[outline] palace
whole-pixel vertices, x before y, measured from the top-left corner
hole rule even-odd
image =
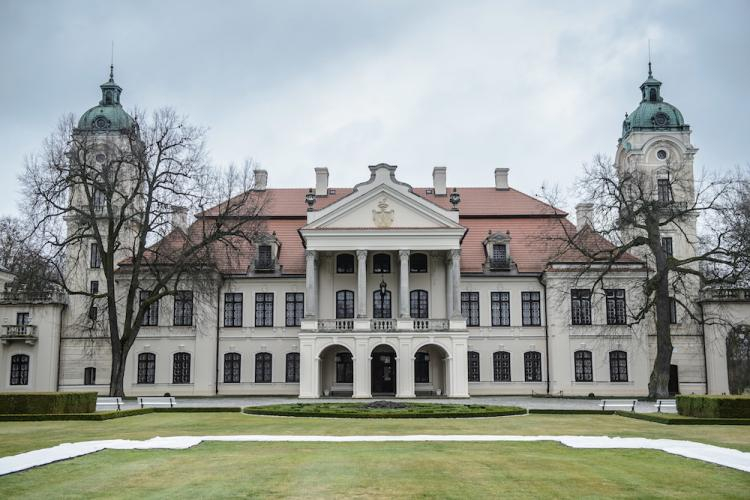
[[[266,170],[255,171],[255,190],[264,196],[265,233],[254,242],[222,251],[214,281],[163,299],[149,310],[126,365],[125,392],[129,395],[288,395],[306,398],[337,396],[352,398],[524,394],[603,395],[645,395],[655,352],[653,319],[629,325],[628,311],[644,301],[641,286],[649,270],[644,256],[625,254],[600,282],[577,275],[584,256],[562,249],[555,236],[579,231],[591,245],[609,245],[589,225],[592,205],[578,204],[573,224],[564,212],[512,188],[507,167],[488,172],[486,187],[449,186],[446,167],[434,167],[429,187],[413,187],[399,180],[397,166],[378,164],[364,171],[359,185],[331,187],[328,168],[315,168],[312,188],[271,188]],[[5,294],[0,299],[0,391],[108,390],[111,361],[107,337],[77,329],[78,318],[91,314],[89,305],[79,297],[56,294]],[[637,109],[626,117],[616,154],[617,164],[640,168],[657,178],[668,173],[668,158],[691,168],[696,149],[690,142],[690,129],[679,110],[661,98],[661,84],[648,73]],[[670,391],[677,393],[730,393],[726,328],[695,323],[690,316],[675,307],[672,320],[673,352]],[[132,126],[133,121],[120,105],[121,88],[111,79],[102,86],[102,102],[82,115],[77,130],[112,131]],[[750,323],[750,291],[700,291],[696,286],[694,299],[697,308]],[[697,223],[693,218],[663,237],[674,255],[692,255]],[[77,277],[92,288],[104,280],[94,249],[77,264]],[[186,219],[177,220],[166,242],[192,227]],[[121,276],[127,278],[128,262],[121,262]],[[0,281],[13,278],[0,271]]]

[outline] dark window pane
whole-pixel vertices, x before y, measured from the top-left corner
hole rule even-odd
[[[373,317],[377,319],[390,318],[392,317],[391,304],[391,292],[387,290],[383,293],[379,290],[373,291]]]
[[[10,385],[28,385],[29,365],[30,359],[28,355],[22,354],[11,355]]]
[[[422,253],[413,253],[415,254],[410,254],[409,258],[410,272],[413,273],[423,273],[427,272],[427,255]]]
[[[96,385],[96,367],[86,367],[84,370],[84,385]]]
[[[143,315],[141,324],[144,326],[158,326],[159,301],[158,300],[145,307],[146,308]],[[145,303],[150,295],[151,292],[145,290],[141,290],[139,296],[141,305]]]
[[[336,319],[345,319],[354,318],[354,292],[349,290],[341,290],[336,292]]]
[[[299,382],[300,358],[300,353],[287,353],[286,358],[286,382]]]
[[[241,379],[241,355],[238,353],[226,353],[224,356],[224,383],[240,383]]]
[[[273,313],[274,293],[255,293],[255,327],[273,327]]]
[[[479,353],[474,351],[468,351],[468,382],[480,382],[480,360]]]
[[[391,262],[390,255],[386,254],[375,254],[373,257],[373,273],[391,273]]]
[[[510,292],[491,292],[491,306],[492,326],[510,326]]]
[[[138,366],[137,383],[142,384],[155,384],[155,354],[151,353],[142,353],[138,355]]]
[[[574,352],[575,376],[575,382],[593,382],[592,359],[592,353],[589,351],[583,350]]]
[[[255,383],[272,383],[272,354],[263,352],[261,353],[257,353],[255,357]]]
[[[425,319],[429,317],[428,304],[428,292],[424,290],[414,290],[410,292],[410,317],[416,319]]]
[[[541,353],[534,351],[524,353],[525,382],[538,382],[542,381]]]
[[[286,300],[285,323],[286,326],[301,326],[301,322],[304,316],[304,293],[286,293]]]
[[[193,291],[177,291],[174,297],[174,326],[192,326],[193,318]]]
[[[429,370],[430,357],[429,353],[423,352],[417,352],[415,358],[415,383],[430,383]]]
[[[229,327],[238,327],[242,326],[243,293],[225,293],[224,298],[224,326]]]
[[[353,383],[353,362],[351,353],[347,352],[343,352],[341,353],[337,353],[335,357],[336,371],[336,383]]]
[[[173,357],[173,384],[185,384],[190,383],[190,370],[191,354],[182,352],[180,353],[175,353]]]
[[[626,313],[625,290],[623,289],[608,289],[606,292],[606,302],[607,324],[612,325],[624,325],[627,321]]]
[[[573,289],[571,292],[571,312],[572,316],[571,321],[573,325],[591,325],[591,291],[587,289]]]
[[[522,292],[522,326],[537,326],[541,325],[540,292]]]
[[[461,292],[461,314],[466,320],[467,326],[480,326],[479,292]]]
[[[623,351],[611,351],[609,355],[610,357],[610,378],[611,382],[628,382],[627,353]]]
[[[336,257],[336,273],[354,273],[354,256],[351,254],[341,254]]]
[[[511,381],[510,352],[501,351],[493,353],[493,364],[494,380],[507,382]]]

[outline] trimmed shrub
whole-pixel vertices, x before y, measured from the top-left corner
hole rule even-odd
[[[377,408],[369,407],[363,403],[295,403],[263,406],[245,407],[242,412],[248,414],[298,417],[353,418],[455,418],[490,417],[517,415],[522,415],[528,412],[523,408],[513,407],[471,405],[419,403],[403,403],[404,408]]]
[[[669,425],[750,425],[750,419],[724,418],[700,418],[683,416],[671,414],[657,413],[638,413],[622,411],[617,411],[616,414],[623,417],[649,421]]]
[[[750,397],[742,396],[689,395],[680,395],[676,396],[678,414],[686,416],[709,418],[750,418]]]
[[[95,413],[97,392],[71,392],[49,393],[22,393],[0,393],[0,414],[72,414]]]
[[[615,414],[615,410],[607,410],[585,409],[529,409],[528,412],[530,414],[546,414],[569,415],[583,414],[594,415],[611,415]]]

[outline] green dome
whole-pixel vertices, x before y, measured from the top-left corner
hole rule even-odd
[[[662,130],[666,131],[685,130],[689,129],[680,110],[662,99],[660,92],[661,82],[652,77],[650,63],[648,79],[641,85],[642,101],[634,111],[625,117],[623,124],[622,137],[627,136],[631,131],[650,130]]]
[[[109,80],[100,86],[102,90],[102,98],[99,105],[87,110],[81,117],[78,123],[78,130],[103,131],[116,131],[126,129],[131,129],[136,125],[133,119],[122,107],[120,103],[120,96],[122,89],[113,81],[113,68],[111,68]]]

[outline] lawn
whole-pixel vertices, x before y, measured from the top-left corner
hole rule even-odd
[[[573,449],[554,443],[212,443],[185,450],[106,451],[0,478],[0,496],[58,497],[63,496],[109,497],[218,496],[300,496],[311,497],[406,496],[480,497],[497,496],[553,496],[557,497],[610,496],[748,497],[750,474],[653,450],[595,450]],[[327,435],[388,434],[453,434],[598,435],[685,439],[750,451],[750,433],[747,426],[671,426],[610,415],[533,415],[491,418],[390,420],[274,417],[237,414],[161,413],[97,422],[4,422],[0,424],[0,456],[72,441],[118,438],[144,439],[156,436],[238,434],[306,434]]]

